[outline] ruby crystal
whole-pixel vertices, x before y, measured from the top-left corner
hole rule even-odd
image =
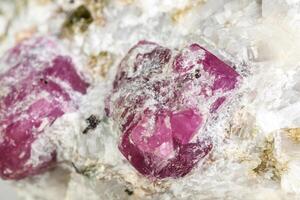
[[[122,133],[119,148],[121,152],[137,171],[150,178],[182,177],[189,173],[197,163],[211,151],[213,146],[211,136],[204,131],[205,125],[213,116],[217,115],[221,107],[226,105],[234,88],[236,87],[239,75],[236,71],[208,51],[197,44],[193,44],[185,48],[181,52],[172,51],[155,43],[145,41],[141,41],[130,50],[120,64],[114,84],[112,93],[108,99],[106,111],[120,127]]]
[[[2,58],[1,63],[5,70],[0,75],[0,83],[1,87],[0,92],[0,176],[4,179],[19,179],[40,173],[45,170],[54,165],[56,161],[56,156],[55,149],[49,149],[47,144],[41,149],[34,151],[36,155],[32,155],[33,150],[32,146],[44,132],[44,128],[51,125],[57,118],[61,117],[64,113],[74,111],[77,106],[74,100],[74,94],[85,94],[87,89],[88,85],[79,75],[75,69],[70,57],[58,54],[59,50],[58,44],[53,39],[41,37],[24,41],[8,51],[6,55]],[[32,157],[38,157],[38,163],[32,161]]]

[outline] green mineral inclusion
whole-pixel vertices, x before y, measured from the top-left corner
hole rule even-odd
[[[71,31],[73,31],[76,27],[80,28],[78,29],[83,32],[87,30],[88,26],[93,22],[93,18],[91,13],[86,6],[82,5],[81,5],[72,12],[69,16],[64,23],[63,27],[68,30]]]

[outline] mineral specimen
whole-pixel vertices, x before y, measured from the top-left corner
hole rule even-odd
[[[0,94],[0,176],[4,179],[20,179],[40,173],[45,170],[54,165],[56,161],[56,154],[55,150],[47,138],[43,138],[45,127],[51,126],[54,121],[65,113],[75,111],[78,106],[75,102],[76,96],[85,94],[89,84],[78,74],[72,61],[69,56],[61,55],[59,46],[54,39],[40,37],[24,41],[8,51],[6,55],[2,58],[1,64],[4,69],[0,76],[0,83],[1,87]]]
[[[121,63],[115,80],[112,93],[108,99],[106,109],[107,115],[111,116],[120,127],[122,134],[119,148],[121,152],[137,171],[150,178],[158,179],[170,177],[176,178],[184,176],[190,172],[196,164],[213,149],[212,135],[206,133],[205,128],[206,123],[216,116],[221,107],[226,105],[231,96],[233,90],[237,84],[239,76],[233,69],[215,56],[197,44],[192,44],[181,51],[177,52],[148,41],[141,41],[131,49]]]

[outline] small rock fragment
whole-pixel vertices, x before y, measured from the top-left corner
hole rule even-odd
[[[93,115],[92,115],[88,118],[86,119],[88,120],[86,120],[88,124],[87,128],[84,129],[83,134],[87,134],[89,130],[92,130],[96,128],[101,121],[97,116]]]
[[[66,35],[72,34],[78,30],[81,32],[82,32],[86,31],[89,25],[93,22],[93,18],[92,15],[86,6],[82,5],[81,5],[73,11],[70,14],[67,18],[63,25],[63,33]]]

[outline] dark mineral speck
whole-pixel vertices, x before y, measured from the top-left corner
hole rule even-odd
[[[134,194],[134,192],[132,190],[126,189],[125,188],[125,192],[130,196]]]
[[[90,117],[86,119],[86,121],[88,124],[88,126],[84,129],[83,134],[87,134],[89,130],[94,130],[98,125],[101,121],[97,116],[93,115],[90,116]]]

